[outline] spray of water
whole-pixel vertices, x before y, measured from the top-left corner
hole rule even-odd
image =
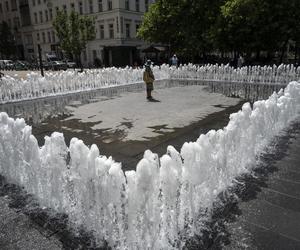
[[[172,145],[167,148],[167,153],[160,158],[149,150],[145,151],[144,156],[138,164],[135,171],[123,172],[120,163],[115,162],[112,158],[101,155],[96,145],[89,147],[76,137],[71,140],[69,147],[66,146],[63,134],[55,132],[50,137],[46,137],[44,146],[39,147],[36,138],[32,135],[31,127],[26,125],[23,119],[12,119],[5,113],[0,113],[0,173],[11,182],[22,186],[39,200],[41,205],[69,215],[69,219],[72,225],[80,225],[92,232],[100,244],[104,240],[115,249],[177,249],[184,246],[184,240],[192,236],[199,229],[199,211],[211,208],[217,194],[228,187],[236,176],[248,171],[255,162],[256,157],[270,141],[277,134],[299,115],[300,107],[300,83],[291,81],[285,89],[272,95],[266,100],[255,102],[252,109],[249,103],[244,104],[241,111],[231,115],[228,125],[223,129],[200,135],[196,142],[186,142],[178,153]]]
[[[73,71],[47,72],[43,78],[37,73],[33,72],[29,73],[26,80],[8,76],[4,76],[0,83],[0,103],[6,103],[60,95],[116,86],[118,86],[142,82],[143,69],[134,69],[129,67],[123,68],[112,68],[87,70],[81,73]],[[154,75],[157,80],[180,79],[191,79],[201,81],[210,81],[238,83],[271,84],[278,84],[287,85],[289,82],[300,78],[300,67],[297,68],[292,65],[268,66],[248,66],[236,69],[227,65],[212,65],[198,66],[191,64],[186,65],[182,65],[178,68],[165,65],[153,67]]]

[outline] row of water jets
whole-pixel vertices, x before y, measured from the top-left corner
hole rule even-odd
[[[17,77],[5,76],[0,80],[0,103],[6,103],[58,95],[109,87],[142,82],[143,69],[134,69],[129,67],[121,69],[122,68],[112,68],[88,70],[81,73],[73,71],[47,72],[43,78],[36,72],[28,73],[26,79],[21,79]],[[154,75],[157,80],[167,79],[192,79],[202,81],[233,82],[248,83],[277,84],[288,84],[291,80],[299,79],[300,75],[300,67],[297,68],[292,65],[268,66],[261,67],[259,66],[249,66],[236,69],[227,65],[212,65],[198,66],[191,64],[186,65],[182,65],[178,68],[165,65],[153,67]]]
[[[116,249],[173,249],[184,248],[185,241],[201,230],[201,219],[198,212],[205,210],[209,211],[217,195],[231,184],[235,177],[250,170],[254,165],[258,155],[269,142],[284,128],[300,114],[300,84],[292,81],[285,89],[275,93],[266,100],[255,102],[252,109],[249,103],[244,104],[241,111],[230,116],[230,121],[226,127],[217,131],[213,130],[201,135],[196,142],[185,143],[179,152],[170,145],[166,150],[166,154],[160,158],[148,149],[134,171],[123,172],[121,164],[116,162],[110,157],[102,156],[96,144],[89,147],[80,140],[73,138],[68,148],[62,134],[56,132],[45,138],[45,144],[40,149],[36,139],[32,134],[31,127],[26,125],[23,119],[12,119],[5,113],[0,113],[0,173],[11,182],[23,186],[30,193],[35,195],[41,205],[69,215],[71,226],[82,226],[94,235],[100,246],[104,241]]]

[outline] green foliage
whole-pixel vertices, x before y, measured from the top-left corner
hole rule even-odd
[[[63,11],[59,11],[53,23],[56,33],[60,41],[60,46],[68,55],[72,55],[78,60],[82,51],[86,48],[86,45],[88,41],[95,39],[95,23],[93,18],[86,16],[81,16],[76,12],[72,11],[69,15]]]
[[[228,0],[222,7],[222,16],[224,19],[223,24],[225,24],[226,31],[229,41],[227,41],[228,49],[233,49],[234,46],[237,51],[255,51],[259,50],[272,51],[282,47],[291,37],[291,32],[293,28],[290,24],[290,14],[292,1],[270,0]]]
[[[192,57],[198,54],[212,49],[212,44],[210,38],[210,30],[217,17],[220,10],[219,6],[222,1],[218,0],[159,0],[152,4],[149,11],[145,15],[141,26],[138,32],[138,35],[145,40],[151,42],[167,44],[171,45],[172,49],[183,53]]]
[[[1,54],[8,58],[16,53],[16,47],[13,34],[12,34],[10,29],[7,23],[6,22],[2,22],[0,25],[0,54]]]
[[[289,0],[287,1],[277,0],[171,0],[157,0],[151,7],[148,13],[146,13],[142,24],[137,35],[150,42],[167,44],[171,44],[173,50],[180,51],[185,54],[196,55],[214,50],[243,52],[249,54],[256,52],[265,51],[271,54],[285,49],[288,42],[292,40],[300,43],[300,0]]]

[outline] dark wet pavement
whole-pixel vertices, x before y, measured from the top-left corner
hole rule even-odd
[[[239,203],[239,208],[241,213],[236,222],[226,225],[226,229],[231,232],[230,243],[225,249],[300,249],[300,123],[294,125],[294,130],[290,135],[290,139],[288,140],[286,153],[281,160],[271,163],[268,167],[274,168],[274,172],[269,177],[265,184],[257,195],[255,199]]]
[[[190,244],[190,249],[267,249],[281,249],[286,250],[295,249],[300,249],[300,121],[293,124],[284,134],[274,140],[270,148],[262,154],[260,160],[257,165],[251,173],[238,177],[234,185],[220,195],[214,206],[212,217],[206,225],[201,237],[195,237]]]

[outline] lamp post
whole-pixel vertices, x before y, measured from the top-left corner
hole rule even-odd
[[[43,65],[42,60],[41,47],[39,43],[38,46],[39,61],[41,73],[42,76],[44,77]]]

